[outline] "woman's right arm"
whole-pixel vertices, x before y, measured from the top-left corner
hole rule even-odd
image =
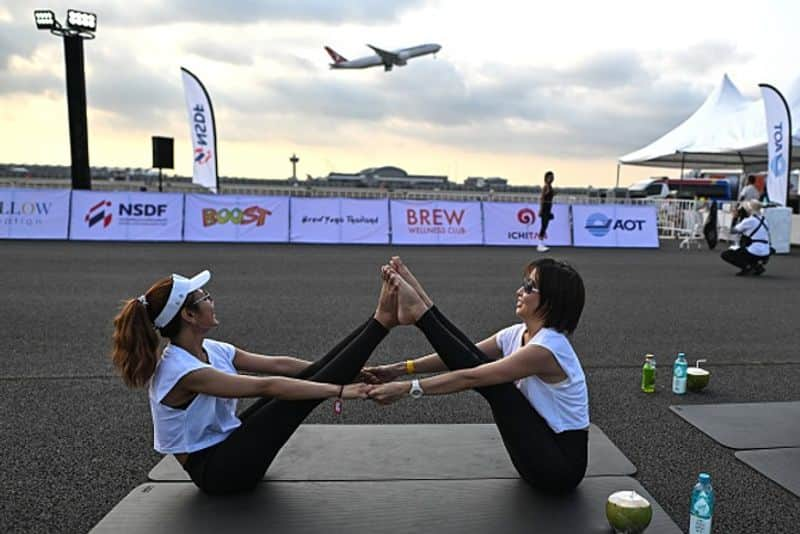
[[[260,377],[228,374],[214,369],[206,368],[189,373],[178,381],[177,386],[192,393],[200,393],[213,396],[227,398],[266,397],[288,400],[321,399],[337,397],[341,389],[341,385],[308,381],[292,378],[275,376],[271,377]],[[344,386],[343,398],[366,398],[369,387],[365,384],[352,384]]]

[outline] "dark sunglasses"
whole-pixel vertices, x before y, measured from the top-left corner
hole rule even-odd
[[[524,279],[522,285],[523,289],[526,294],[530,294],[534,292],[539,293],[540,291],[535,285],[535,283],[530,279]]]
[[[202,302],[207,300],[213,302],[213,298],[211,294],[207,292],[204,292],[204,295],[191,303],[187,306],[194,307]]]

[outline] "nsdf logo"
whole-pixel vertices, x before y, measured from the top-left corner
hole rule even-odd
[[[611,230],[631,232],[636,231],[642,231],[646,220],[642,219],[614,219],[609,217],[602,213],[597,212],[589,215],[586,220],[584,227],[592,236],[600,238],[606,236]]]
[[[91,228],[102,222],[102,228],[106,228],[112,223],[113,214],[111,210],[112,203],[107,200],[102,200],[90,208],[86,214],[84,219],[88,227]]]
[[[116,210],[113,209],[113,203],[109,200],[104,199],[89,208],[84,217],[85,222],[89,228],[100,227],[104,229],[110,227],[116,215],[117,225],[163,225],[167,223],[166,215],[168,204],[128,203],[119,203]]]

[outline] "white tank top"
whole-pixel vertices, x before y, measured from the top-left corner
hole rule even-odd
[[[206,368],[212,368],[230,374],[238,374],[233,364],[235,349],[232,345],[205,338],[203,345],[209,360],[208,364],[202,362],[181,347],[170,344],[165,348],[149,384],[149,400],[154,430],[154,449],[161,453],[191,453],[214,445],[224,440],[241,422],[236,415],[237,399],[227,399],[202,394],[198,394],[185,409],[178,409],[167,406],[161,402],[183,376],[193,371]]]
[[[553,384],[545,382],[535,375],[518,380],[517,386],[533,407],[545,420],[555,433],[571,430],[588,429],[589,423],[588,391],[584,373],[579,360],[566,336],[550,328],[542,328],[528,341],[528,345],[538,345],[545,348],[552,354],[567,376],[565,380]],[[526,328],[524,322],[501,330],[496,335],[496,341],[505,358],[522,347],[522,338]]]

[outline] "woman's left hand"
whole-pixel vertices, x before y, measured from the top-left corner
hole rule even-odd
[[[379,404],[386,405],[397,401],[408,394],[410,387],[410,382],[400,381],[402,382],[394,382],[373,386],[369,393],[370,398]]]

